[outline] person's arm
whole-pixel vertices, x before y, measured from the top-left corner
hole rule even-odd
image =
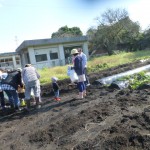
[[[56,91],[60,88],[59,87],[57,83],[53,83],[53,90]]]
[[[80,64],[81,66],[79,58],[77,56],[76,59],[74,61],[74,70],[76,70],[80,69]]]
[[[22,79],[21,72],[18,72],[17,79],[18,77],[18,85],[22,88],[23,88],[23,84]]]
[[[85,54],[82,55],[83,63],[84,67],[87,67],[87,58]]]
[[[38,73],[36,69],[35,68],[36,75],[38,79],[40,78],[40,74]]]
[[[59,91],[59,86],[57,82],[56,85],[56,86]]]

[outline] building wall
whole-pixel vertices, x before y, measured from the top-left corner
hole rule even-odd
[[[69,46],[67,47],[72,47],[76,46],[84,48],[83,49],[88,58],[88,47],[87,42],[79,42],[77,43],[73,43],[61,44],[45,46],[36,46],[27,48],[27,52],[29,56],[29,61],[25,56],[25,51],[22,51],[21,53],[23,61],[22,62],[22,66],[25,66],[25,62],[26,63],[30,61],[31,64],[38,69],[44,68],[47,67],[62,66],[66,64],[65,57],[64,47]]]
[[[16,69],[21,67],[21,60],[19,59],[21,59],[19,55],[4,55],[6,56],[0,55],[0,68],[5,69],[10,69],[11,70]]]

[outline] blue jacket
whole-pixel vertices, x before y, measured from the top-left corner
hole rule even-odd
[[[74,69],[78,76],[79,75],[83,75],[84,74],[84,70],[83,61],[82,57],[78,55],[78,56],[75,57],[74,62]]]

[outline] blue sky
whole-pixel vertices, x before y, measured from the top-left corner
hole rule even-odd
[[[150,19],[150,10],[149,8],[150,4],[149,0],[0,0],[0,20],[1,18],[0,25],[0,53],[7,52],[14,52],[17,47],[25,40],[41,39],[46,38],[50,38],[52,33],[57,31],[61,27],[66,25],[70,28],[71,27],[79,27],[84,34],[85,34],[88,29],[92,26],[96,26],[97,24],[95,18],[99,16],[109,8],[125,8],[129,13],[130,18],[134,21],[138,21],[142,27],[143,31],[150,23],[149,21]]]

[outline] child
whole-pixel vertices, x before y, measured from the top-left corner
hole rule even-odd
[[[58,101],[60,101],[61,100],[59,96],[59,87],[58,82],[57,84],[58,78],[57,77],[53,77],[51,78],[52,82],[52,86],[55,96],[55,98],[54,99]]]

